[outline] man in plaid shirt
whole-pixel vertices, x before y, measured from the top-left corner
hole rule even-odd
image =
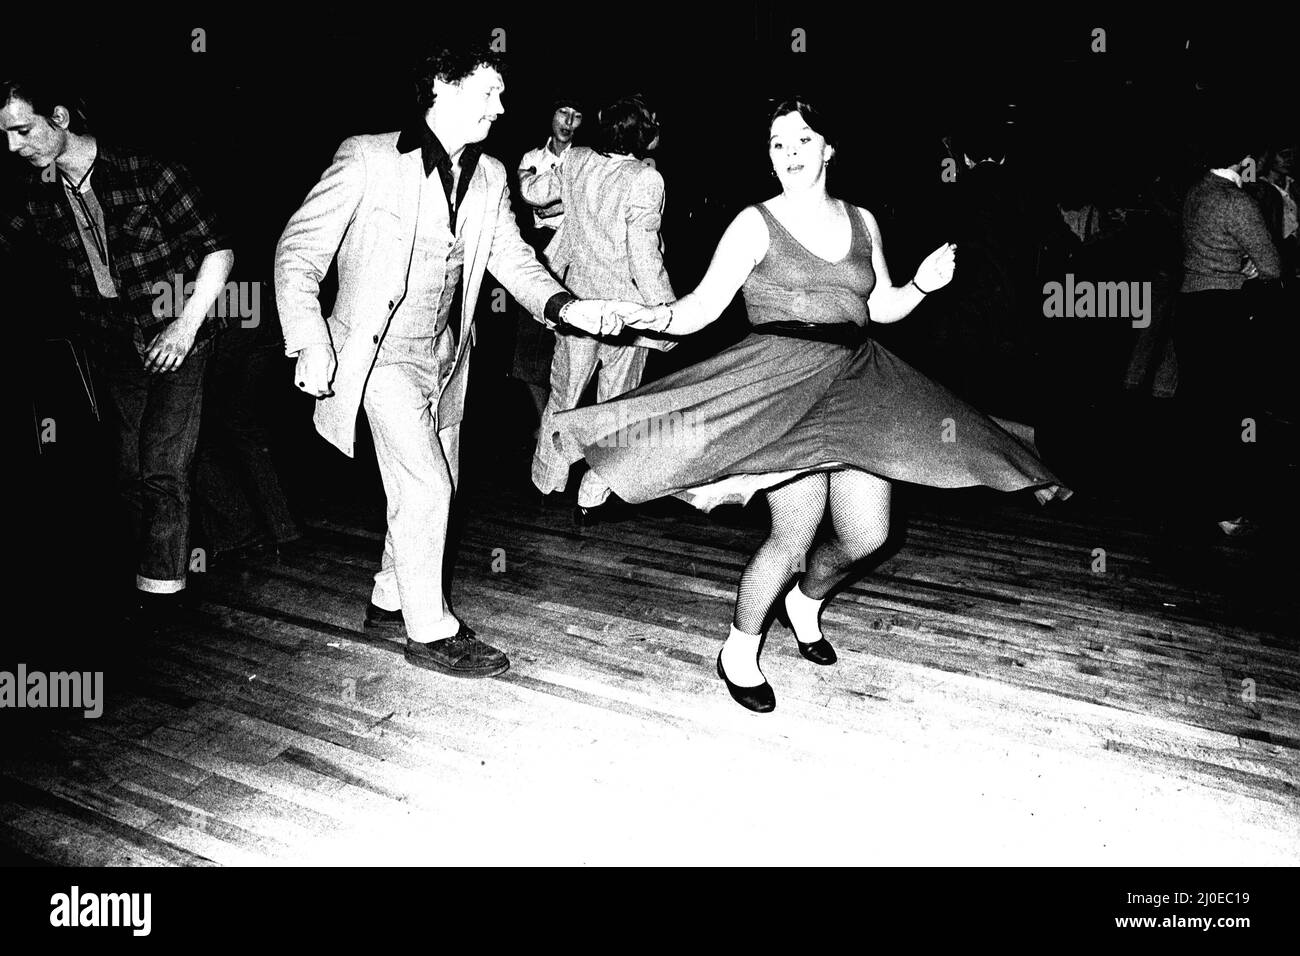
[[[90,354],[107,386],[109,419],[116,435],[118,488],[127,510],[136,549],[137,604],[156,611],[174,610],[184,589],[189,561],[189,482],[200,417],[204,372],[212,337],[222,328],[222,320],[207,315],[225,286],[235,257],[185,168],[99,140],[88,132],[78,98],[37,82],[5,81],[0,82],[0,121],[9,147],[34,168],[17,192],[17,204],[0,215],[0,252],[8,253],[21,243],[51,258],[66,277],[80,318],[86,327]],[[194,290],[188,298],[171,294],[192,281]]]

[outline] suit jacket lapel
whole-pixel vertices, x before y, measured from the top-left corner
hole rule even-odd
[[[405,238],[408,258],[406,268],[408,276],[413,257],[421,200],[421,192],[425,180],[422,157],[419,149],[399,156],[399,210]]]
[[[486,174],[481,162],[475,170],[457,218],[457,236],[463,239],[465,252],[462,280],[462,309],[460,331],[460,346],[462,350],[466,345],[473,308],[469,293],[472,276],[482,271],[478,264],[479,257],[487,252],[482,247],[483,229],[486,213],[487,193]]]

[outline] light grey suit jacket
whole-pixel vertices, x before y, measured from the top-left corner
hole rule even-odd
[[[339,359],[331,397],[317,401],[314,422],[320,434],[350,457],[354,452],[356,419],[366,384],[391,317],[407,293],[422,188],[442,188],[438,176],[425,177],[420,149],[403,154],[396,150],[399,132],[351,137],[341,144],[332,163],[285,228],[275,255],[275,291],[288,356],[311,344],[332,343]],[[533,251],[521,238],[509,201],[505,168],[491,156],[481,155],[458,216],[457,235],[464,240],[463,296],[459,341],[454,370],[438,400],[438,427],[443,428],[461,422],[468,377],[474,313],[485,268],[539,321],[548,298],[564,290],[537,260]],[[320,283],[337,254],[339,289],[332,315],[324,317],[319,300]]]
[[[560,199],[565,211],[565,220],[545,251],[548,263],[573,294],[583,298],[604,298],[653,305],[676,300],[664,265],[660,233],[665,197],[663,175],[633,157],[618,155],[606,156],[586,147],[569,147],[556,167],[543,173],[521,177],[521,192],[530,205],[543,206]],[[665,350],[675,346],[675,341],[626,334],[631,344]]]

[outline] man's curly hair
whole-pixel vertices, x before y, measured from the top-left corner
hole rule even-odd
[[[435,78],[450,83],[458,83],[473,73],[481,66],[491,67],[503,76],[506,72],[505,59],[501,54],[491,50],[485,42],[450,46],[436,45],[419,57],[412,72],[418,108],[422,111],[430,110],[435,100],[434,84]]]

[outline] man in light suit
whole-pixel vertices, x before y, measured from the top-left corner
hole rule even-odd
[[[452,613],[442,585],[449,508],[458,478],[459,431],[466,392],[475,305],[486,268],[536,317],[550,327],[566,323],[598,334],[622,328],[615,303],[575,300],[549,274],[521,238],[510,208],[503,165],[477,147],[503,112],[501,62],[495,53],[481,48],[437,49],[420,61],[414,74],[419,112],[402,132],[350,137],[287,226],[276,249],[275,284],[287,355],[297,357],[297,387],[319,399],[314,418],[320,435],[351,457],[359,408],[365,404],[386,494],[388,527],[383,555],[366,617],[367,627],[406,627],[408,662],[458,676],[489,677],[508,669],[506,655],[482,641]],[[321,315],[319,285],[337,254],[339,289],[332,316]]]
[[[546,171],[521,171],[521,192],[527,202],[541,208],[560,199],[566,212],[564,222],[544,253],[549,265],[573,293],[630,301],[652,306],[676,300],[663,262],[660,232],[665,196],[663,177],[643,160],[658,139],[658,124],[653,113],[638,97],[626,97],[599,112],[597,148],[569,147],[554,167]],[[598,367],[597,401],[607,401],[638,387],[650,348],[666,350],[676,343],[631,333],[605,338],[562,333],[557,336],[551,372],[550,395],[542,417],[532,468],[533,483],[544,494],[563,490],[567,484],[569,465],[579,454],[564,454],[554,446],[553,415],[574,408]],[[581,524],[595,519],[589,513],[608,499],[610,489],[592,470],[587,472],[579,489],[577,518]]]

